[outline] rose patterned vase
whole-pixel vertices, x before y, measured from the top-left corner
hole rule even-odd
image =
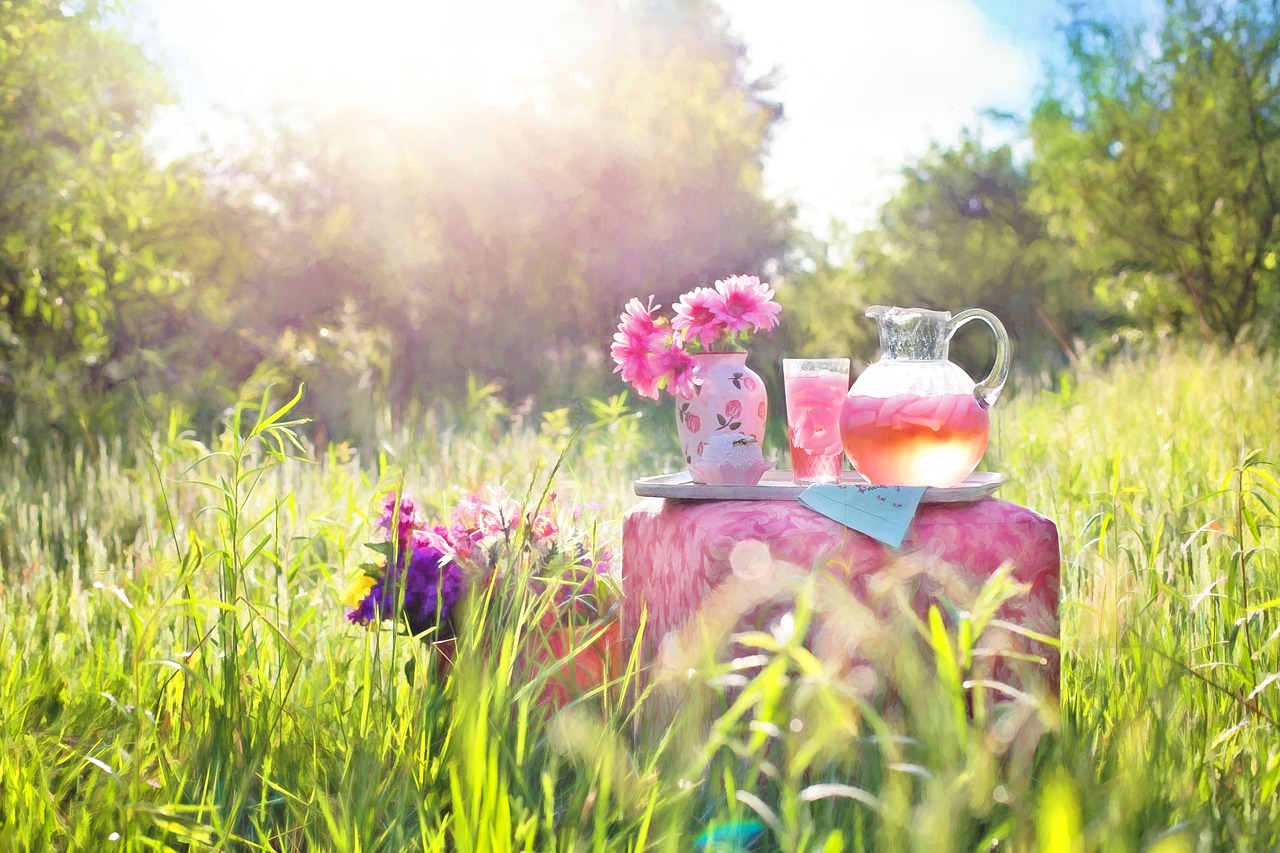
[[[745,364],[747,352],[713,352],[695,354],[695,393],[689,398],[676,397],[677,431],[686,465],[697,462],[711,437],[715,435],[738,432],[752,436],[762,444],[768,412],[767,393],[762,379]],[[695,483],[703,481],[690,471]]]

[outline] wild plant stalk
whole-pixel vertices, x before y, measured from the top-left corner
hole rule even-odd
[[[255,409],[241,402],[235,406],[227,422],[219,450],[199,458],[191,468],[221,468],[212,481],[191,481],[215,494],[218,544],[210,555],[218,566],[218,606],[213,628],[217,635],[220,664],[220,701],[214,709],[209,743],[214,789],[222,791],[226,809],[221,839],[224,843],[238,822],[251,792],[251,781],[271,747],[270,738],[276,730],[296,672],[285,678],[282,669],[275,679],[253,679],[252,665],[258,658],[259,642],[254,623],[266,626],[278,642],[280,664],[298,654],[286,636],[245,593],[246,573],[278,538],[278,528],[272,533],[264,527],[273,520],[289,496],[277,494],[266,509],[246,519],[263,479],[273,469],[294,458],[291,449],[301,456],[307,452],[295,431],[306,419],[286,419],[302,399],[301,387],[291,400],[271,411],[269,389]],[[262,684],[271,685],[266,694],[275,701],[262,702]],[[255,713],[263,716],[252,726],[244,725]],[[250,684],[254,686],[258,701],[251,704]],[[248,638],[249,645],[243,648],[241,639]]]

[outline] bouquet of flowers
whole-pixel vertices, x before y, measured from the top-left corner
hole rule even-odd
[[[598,687],[604,675],[617,669],[620,652],[616,614],[620,596],[611,571],[612,555],[608,549],[597,549],[589,533],[558,524],[556,496],[550,492],[536,507],[525,507],[501,489],[465,497],[452,510],[448,524],[428,525],[415,500],[403,494],[388,494],[377,522],[379,541],[368,544],[375,557],[359,567],[344,598],[349,621],[360,626],[379,626],[388,621],[421,638],[445,643],[455,638],[459,627],[458,604],[467,594],[493,589],[498,596],[516,593],[512,584],[523,584],[522,593],[548,599],[527,655],[539,664],[555,663],[547,657],[564,656],[574,641],[590,634],[580,629],[593,626],[606,641],[599,653],[575,657],[573,679],[549,684],[543,695],[562,706],[575,690]],[[582,508],[573,508],[569,520],[581,519]]]
[[[750,334],[775,328],[781,308],[773,299],[774,291],[754,276],[733,276],[716,282],[713,287],[699,287],[683,295],[674,307],[676,315],[669,319],[655,315],[662,306],[653,304],[653,297],[645,304],[635,297],[625,306],[611,350],[615,371],[642,396],[656,401],[664,388],[671,396],[686,398],[692,397],[698,379],[694,374],[693,352],[741,351]]]
[[[552,582],[558,587],[557,603],[597,610],[609,608],[613,595],[610,551],[593,551],[585,534],[561,530],[555,521],[556,495],[551,492],[539,507],[527,510],[500,489],[466,497],[454,507],[449,525],[428,525],[411,496],[388,493],[377,523],[381,539],[366,546],[375,552],[375,558],[359,567],[344,598],[350,622],[368,627],[386,620],[403,623],[415,636],[435,629],[441,639],[453,636],[454,607],[466,591],[494,580],[493,574],[522,560],[531,565],[530,578],[536,592]]]

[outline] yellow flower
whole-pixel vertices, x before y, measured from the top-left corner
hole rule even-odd
[[[377,582],[374,578],[360,571],[352,580],[343,599],[343,605],[352,608],[357,608]]]

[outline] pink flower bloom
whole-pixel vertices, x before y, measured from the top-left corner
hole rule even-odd
[[[494,501],[486,504],[480,519],[480,531],[486,537],[505,538],[515,531],[521,520],[521,509],[519,503],[513,499],[500,495],[495,497]]]
[[[623,380],[633,386],[639,394],[654,400],[658,399],[658,389],[659,373],[656,363],[654,344],[658,335],[649,338],[631,337],[620,331],[615,334],[614,343],[611,348],[611,354],[616,364],[614,373],[620,373]]]
[[[631,383],[637,393],[644,397],[655,401],[659,399],[661,387],[660,383],[662,378],[657,366],[657,359],[651,359],[652,370],[644,375],[635,377]]]
[[[529,527],[532,544],[539,549],[554,547],[559,530],[552,518],[548,509],[544,509],[531,519]]]
[[[736,349],[741,342],[738,337],[750,332],[772,329],[777,325],[781,307],[771,299],[775,292],[754,276],[733,276],[715,283],[715,288],[699,287],[683,295],[675,306],[676,316],[671,320],[654,316],[658,308],[652,295],[645,304],[634,298],[628,302],[621,316],[611,348],[615,371],[643,397],[658,400],[663,387],[675,397],[691,397],[699,381],[693,374],[694,364],[685,347],[695,345],[708,352],[720,348]]]
[[[454,531],[459,534],[469,534],[477,544],[485,539],[504,538],[514,531],[521,519],[521,510],[518,502],[510,498],[502,488],[490,488],[488,499],[476,493],[463,498],[456,504],[451,518]]]
[[[761,283],[757,276],[734,276],[715,282],[715,288],[722,299],[722,305],[715,310],[727,329],[733,332],[758,331],[772,329],[777,325],[777,317],[782,307],[772,300],[774,291]]]
[[[611,355],[616,365],[614,372],[621,374],[622,379],[632,385],[643,396],[657,400],[660,372],[655,363],[657,352],[662,348],[666,333],[664,320],[654,318],[653,314],[660,306],[654,305],[652,295],[647,306],[634,297],[627,305],[621,317],[611,350]]]
[[[618,326],[618,330],[629,337],[640,338],[647,338],[662,332],[662,323],[661,319],[655,319],[653,315],[661,306],[653,303],[654,296],[650,295],[648,304],[642,304],[638,298],[632,298],[625,307]]]
[[[667,392],[673,396],[685,398],[691,398],[694,394],[694,386],[702,381],[694,376],[696,360],[677,342],[659,354],[657,360],[662,377],[665,379]]]
[[[458,530],[473,531],[479,527],[481,514],[484,508],[484,502],[478,495],[472,494],[463,498],[455,505],[452,515],[452,522]]]
[[[714,288],[700,287],[683,295],[676,307],[676,314],[671,323],[673,329],[680,333],[685,341],[696,341],[705,349],[710,350],[717,340],[726,329],[726,324],[722,316],[725,307],[724,298]]]
[[[446,558],[454,555],[454,545],[448,529],[438,525],[432,529],[420,531],[416,534],[420,543],[440,551]]]

